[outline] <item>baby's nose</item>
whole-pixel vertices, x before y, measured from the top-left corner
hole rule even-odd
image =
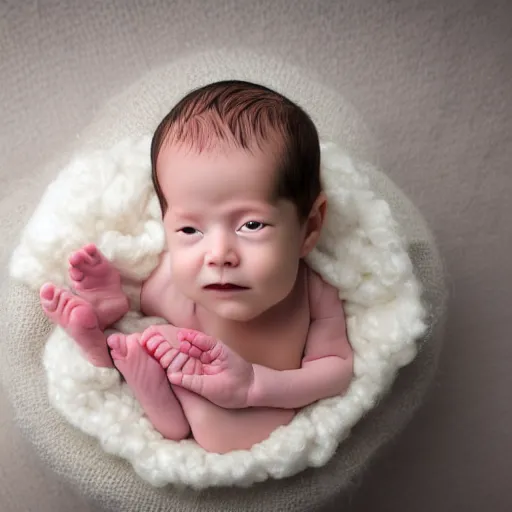
[[[212,266],[236,266],[239,262],[239,258],[235,249],[229,242],[229,240],[225,237],[219,237],[212,245],[205,258],[207,265]]]
[[[207,264],[211,266],[236,266],[238,263],[236,256],[232,251],[230,251],[224,255],[216,254],[211,254],[207,259]]]

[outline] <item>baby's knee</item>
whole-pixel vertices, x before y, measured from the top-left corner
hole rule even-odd
[[[220,454],[236,450],[249,450],[256,444],[261,442],[268,438],[275,429],[290,422],[296,413],[292,410],[276,409],[264,410],[243,409],[239,410],[226,410],[224,419],[217,425],[210,423],[200,423],[197,428],[193,428],[194,440],[207,451]]]
[[[234,450],[241,450],[250,449],[251,445],[247,443],[241,443],[239,439],[234,439],[230,436],[223,435],[218,432],[209,432],[201,431],[193,434],[193,437],[196,443],[206,451],[212,453],[224,454]]]
[[[180,424],[171,425],[165,429],[160,429],[160,432],[163,436],[166,439],[179,442],[180,441],[187,439],[191,436],[191,430],[189,425],[186,421],[184,422],[180,422]]]

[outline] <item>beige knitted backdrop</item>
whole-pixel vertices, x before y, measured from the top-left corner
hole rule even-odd
[[[154,67],[206,46],[242,46],[268,52],[308,69],[320,81],[344,93],[373,130],[381,165],[419,208],[435,232],[447,264],[452,291],[447,340],[440,371],[429,400],[403,435],[369,471],[351,506],[354,510],[483,510],[510,510],[512,503],[508,480],[512,467],[505,448],[511,445],[509,400],[511,351],[508,321],[510,305],[511,237],[505,226],[512,210],[511,152],[512,5],[504,1],[392,1],[223,1],[219,3],[195,1],[65,1],[14,2],[4,0],[0,2],[0,99],[2,118],[0,133],[0,216],[3,233],[12,233],[2,243],[2,272],[17,229],[25,222],[41,190],[26,178],[28,170],[58,155],[108,98]],[[0,495],[3,510],[88,510],[80,499],[45,472],[10,421],[10,408],[0,394]],[[16,192],[17,204],[7,201]]]

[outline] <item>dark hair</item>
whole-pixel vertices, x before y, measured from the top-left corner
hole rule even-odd
[[[154,133],[151,147],[152,177],[163,215],[168,207],[158,181],[156,165],[158,155],[164,142],[188,143],[192,147],[201,151],[220,141],[228,142],[244,149],[263,148],[265,144],[278,138],[282,140],[282,149],[278,159],[277,197],[291,200],[296,206],[300,220],[305,220],[321,190],[320,173],[320,150],[318,133],[313,122],[303,109],[279,93],[260,85],[242,81],[221,81],[204,86],[189,93],[177,103],[161,122]]]

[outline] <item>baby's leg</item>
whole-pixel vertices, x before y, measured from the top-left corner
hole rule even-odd
[[[261,408],[225,409],[216,405],[199,395],[174,384],[172,388],[183,408],[184,413],[189,423],[196,442],[206,450],[211,452],[222,453],[234,450],[249,449],[255,444],[264,440],[279,426],[288,424],[293,418],[295,414],[295,409]],[[169,336],[159,335],[157,330],[163,326],[155,326],[151,328],[156,334],[150,338],[143,340],[143,345],[163,367],[167,373],[171,367],[176,371],[182,368],[186,373],[186,366],[195,358],[190,358],[187,353],[180,352],[177,337],[178,329],[174,327]]]
[[[180,404],[172,391],[163,368],[146,352],[140,343],[141,334],[135,334],[127,336],[120,334],[112,334],[107,340],[115,366],[119,370],[142,407],[148,418],[155,428],[159,432],[166,438],[177,441],[185,438],[189,435],[190,429]]]
[[[111,325],[121,318],[129,309],[129,301],[121,287],[121,277],[119,272],[102,254],[94,244],[88,244],[71,255],[69,259],[69,274],[72,284],[78,295],[82,297],[91,304],[97,316],[101,330]]]
[[[235,450],[248,450],[254,445],[268,438],[273,431],[280,426],[288,424],[293,418],[296,411],[287,409],[256,408],[234,409],[224,409],[212,403],[200,396],[177,386],[172,387],[182,406],[196,442],[207,451],[217,453],[224,453]]]
[[[40,291],[40,297],[42,308],[51,321],[61,326],[75,341],[88,361],[92,364],[99,367],[114,367],[106,343],[106,337],[100,328],[96,314],[91,305],[86,300],[73,294],[67,290],[60,289],[51,284],[44,284]]]

